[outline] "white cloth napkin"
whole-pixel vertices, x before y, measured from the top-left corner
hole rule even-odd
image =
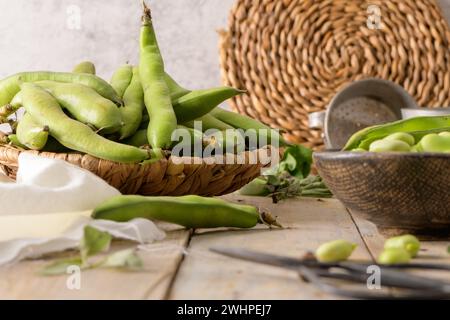
[[[12,182],[4,177],[0,177],[0,265],[16,262],[26,258],[34,258],[50,253],[77,247],[83,235],[83,230],[86,225],[108,232],[114,237],[145,243],[161,240],[165,237],[165,233],[152,222],[144,219],[137,219],[124,223],[102,220],[94,220],[90,218],[91,210],[101,202],[121,193],[90,172],[61,160],[53,159],[22,153],[19,157],[19,170],[17,176],[17,182]]]

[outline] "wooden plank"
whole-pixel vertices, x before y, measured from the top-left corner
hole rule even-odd
[[[65,275],[50,277],[44,277],[36,274],[42,267],[50,263],[53,259],[46,259],[22,262],[13,266],[0,268],[0,299],[162,299],[166,296],[182,257],[183,251],[187,244],[190,236],[190,231],[177,229],[166,233],[167,237],[162,241],[144,246],[138,251],[145,264],[144,270],[137,272],[127,272],[110,269],[100,269],[81,271],[81,287],[78,291],[68,289],[66,283],[70,275]],[[114,250],[132,247],[137,245],[129,242],[118,242],[113,245]]]
[[[333,199],[318,201],[314,199],[288,200],[275,205],[268,198],[252,198],[233,195],[227,197],[229,200],[253,204],[262,209],[268,210],[279,216],[279,221],[287,228],[282,230],[278,229],[269,230],[264,225],[252,230],[197,230],[191,240],[187,255],[181,266],[169,296],[173,299],[327,299],[336,297],[322,293],[311,285],[301,281],[296,273],[277,268],[252,263],[229,258],[209,252],[209,248],[214,246],[237,247],[263,251],[295,257],[299,257],[326,241],[343,238],[360,244],[352,257],[356,259],[370,259],[370,256],[349,214],[339,201]]]

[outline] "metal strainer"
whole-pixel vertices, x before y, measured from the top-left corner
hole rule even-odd
[[[326,111],[311,113],[309,116],[309,124],[310,128],[323,128],[325,145],[327,149],[342,149],[352,134],[366,127],[398,120],[402,118],[402,114],[401,109],[418,107],[415,100],[400,86],[390,81],[374,78],[370,78],[351,83],[337,94],[330,103]]]

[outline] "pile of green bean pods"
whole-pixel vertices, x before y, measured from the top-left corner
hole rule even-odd
[[[375,126],[364,129],[354,134],[347,143],[343,150],[349,151],[362,152],[422,152],[445,153],[450,153],[450,115],[447,116],[418,117]]]
[[[215,147],[222,150],[226,149],[231,140],[224,133],[223,138],[211,137],[211,131],[222,132],[231,129],[238,129],[243,138],[244,150],[258,148],[268,144],[287,145],[278,132],[254,119],[221,109],[217,107],[226,100],[245,93],[245,90],[228,87],[197,90],[189,90],[181,86],[166,72],[163,58],[160,51],[149,8],[144,4],[140,37],[140,56],[138,65],[126,64],[119,67],[108,82],[97,76],[95,65],[89,61],[82,62],[75,66],[71,72],[57,72],[43,71],[18,73],[0,81],[0,121],[12,125],[6,142],[19,148],[55,152],[76,152],[85,153],[103,159],[125,163],[138,163],[150,160],[157,160],[170,154],[178,144],[200,144],[202,148]],[[240,132],[252,129],[256,132],[257,144],[246,136]],[[173,133],[182,128],[189,136],[186,141]],[[23,117],[17,116],[19,108],[25,111]],[[194,156],[193,152],[181,156]]]

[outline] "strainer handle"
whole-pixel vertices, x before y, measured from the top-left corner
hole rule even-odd
[[[309,128],[312,129],[323,129],[325,120],[326,111],[321,111],[317,112],[314,112],[309,114],[308,116],[309,124]]]

